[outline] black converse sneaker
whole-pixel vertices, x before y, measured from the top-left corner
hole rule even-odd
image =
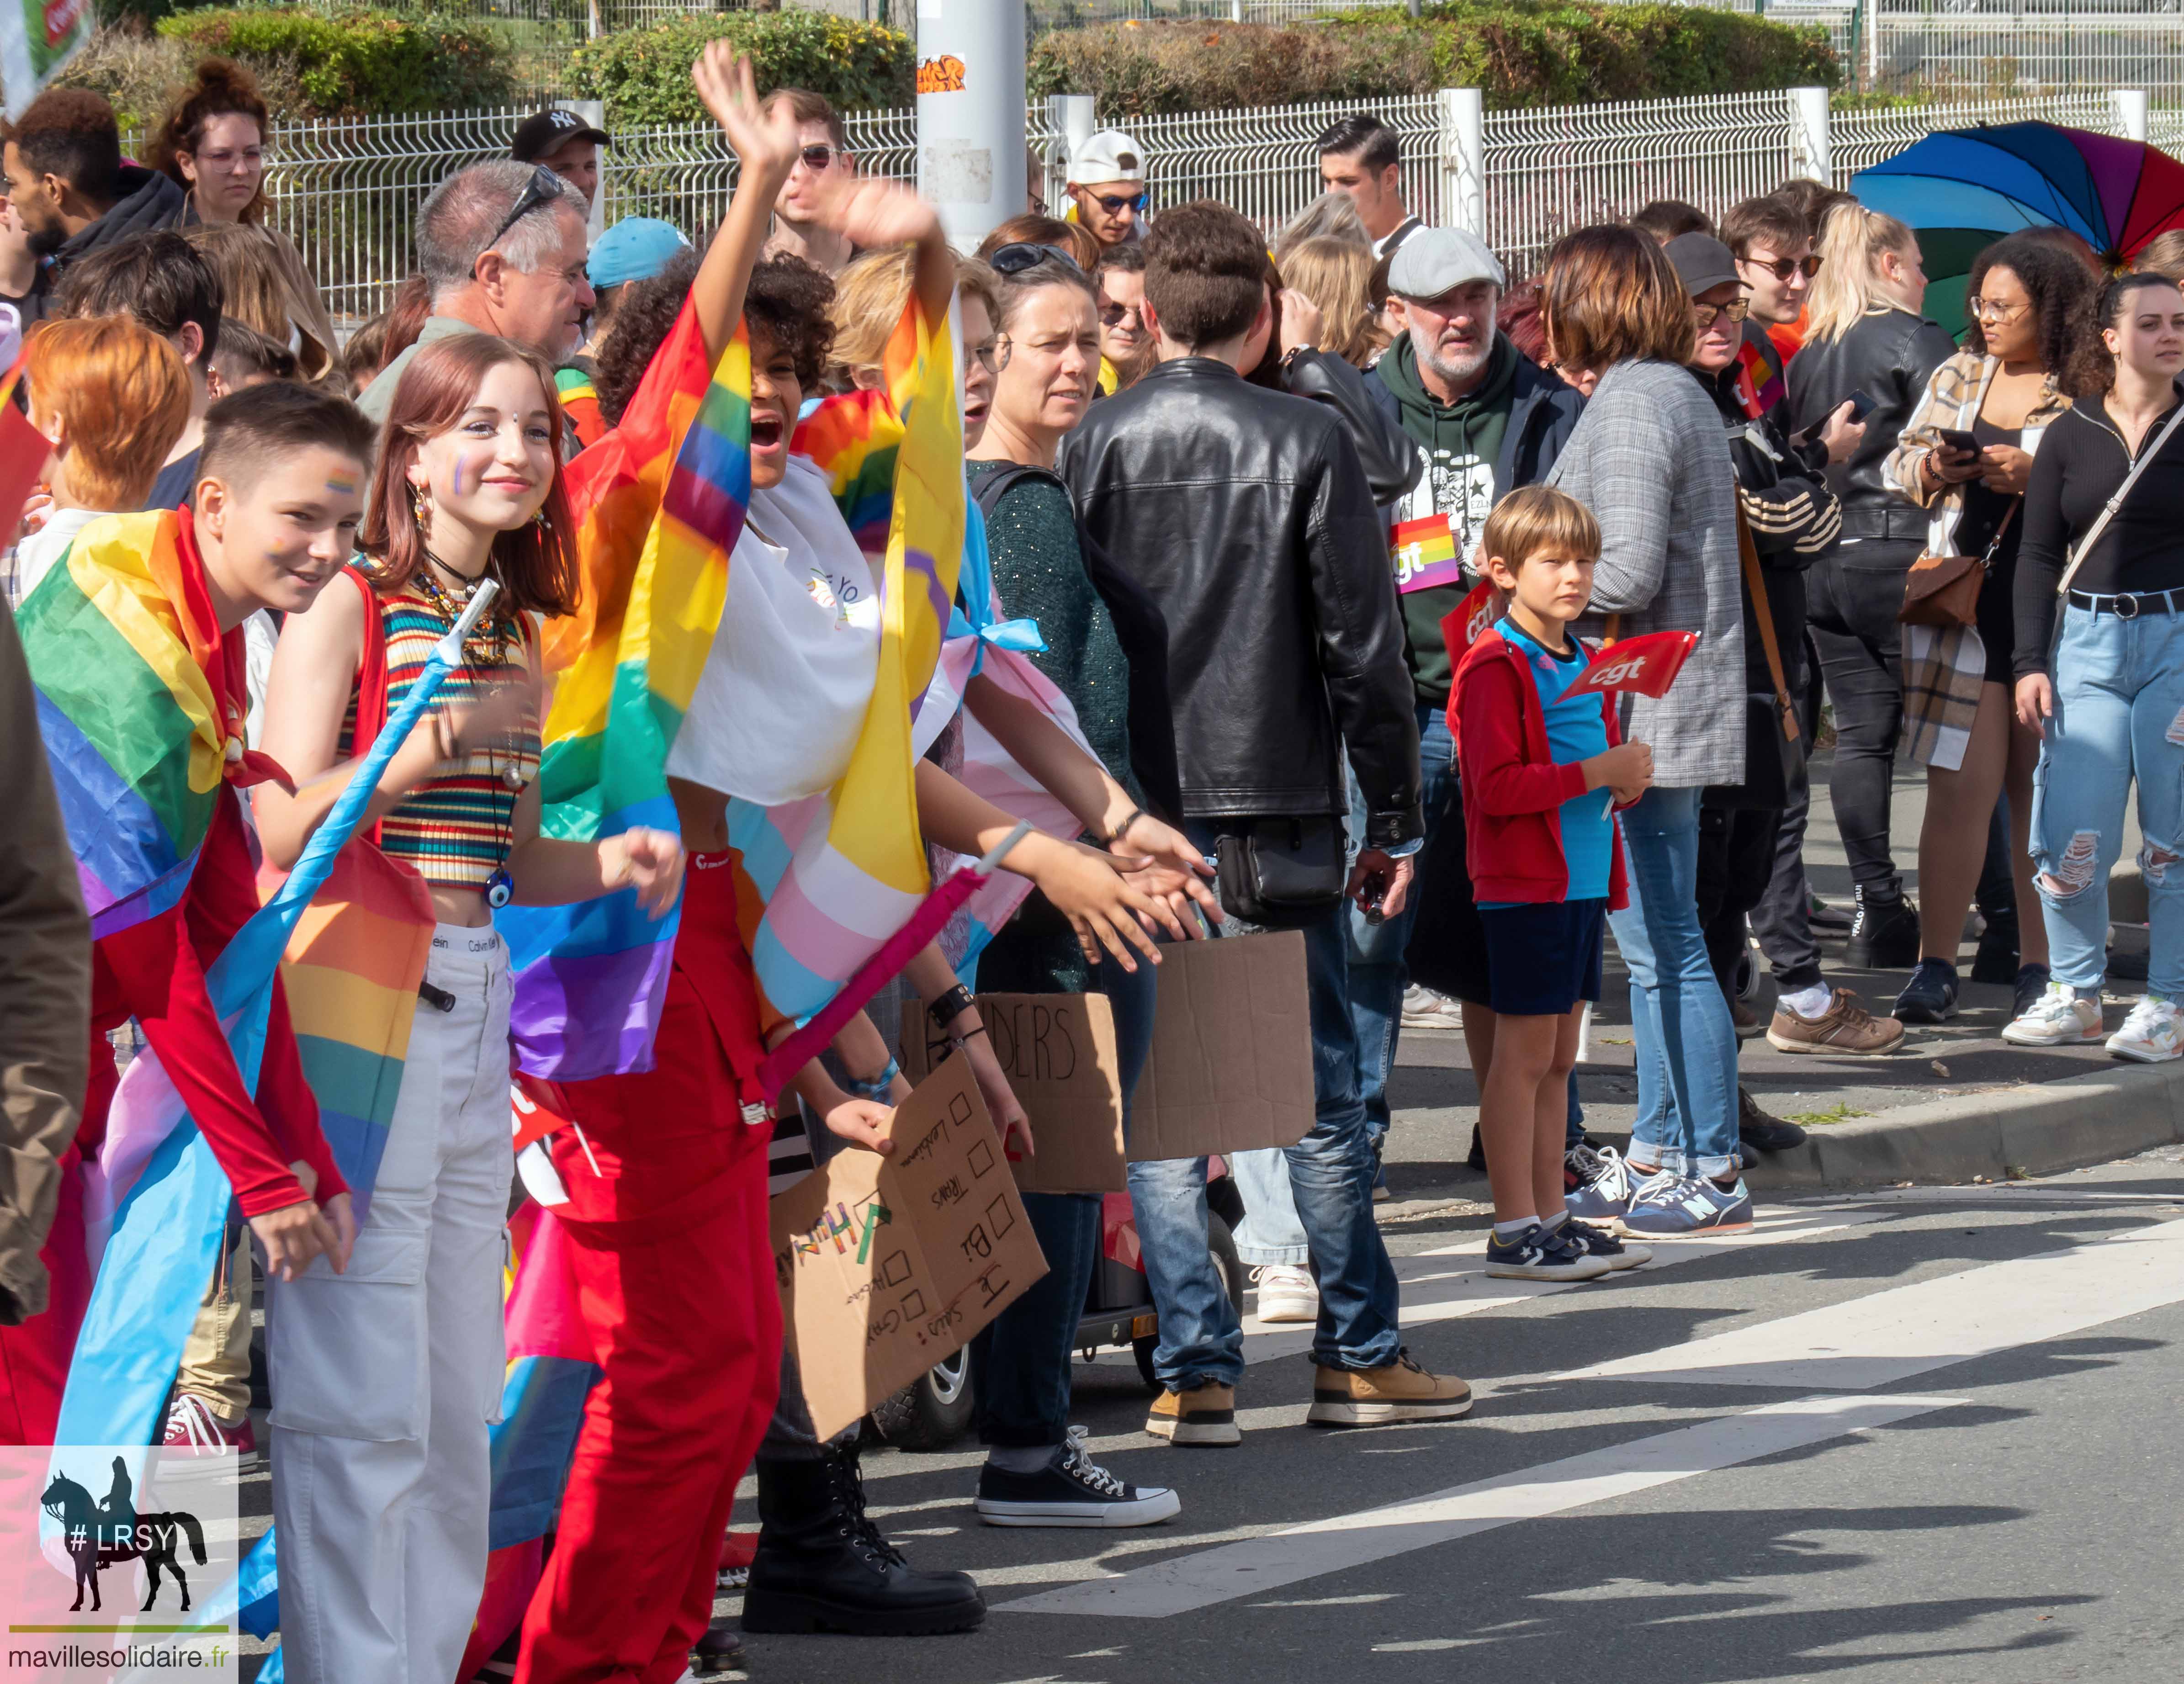
[[[1025,1527],[1124,1528],[1163,1522],[1180,1512],[1179,1497],[1169,1488],[1134,1486],[1092,1463],[1074,1429],[1044,1468],[1031,1473],[1014,1473],[989,1463],[981,1470],[975,1507],[981,1519],[990,1525]]]

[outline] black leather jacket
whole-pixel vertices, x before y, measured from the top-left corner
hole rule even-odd
[[[1326,406],[1251,386],[1220,361],[1191,357],[1160,365],[1128,390],[1097,404],[1064,443],[1060,464],[1089,535],[1156,598],[1169,628],[1170,679],[1184,811],[1192,819],[1346,812],[1340,754],[1345,743],[1368,806],[1367,846],[1389,847],[1422,836],[1418,734],[1384,527],[1344,422]]]
[[[1373,500],[1383,507],[1395,503],[1413,488],[1424,468],[1424,460],[1401,425],[1400,411],[1383,382],[1370,380],[1344,359],[1317,349],[1304,349],[1285,360],[1282,371],[1284,390],[1327,405],[1340,417],[1358,452]]]
[[[1808,338],[1788,365],[1788,431],[1798,435],[1815,430],[1852,393],[1862,390],[1875,400],[1861,444],[1847,462],[1826,468],[1825,479],[1842,505],[1841,537],[1863,542],[1896,541],[1924,544],[1930,516],[1884,488],[1880,471],[1935,369],[1957,349],[1950,336],[1938,326],[1906,309],[1889,309],[1869,313],[1838,339]]]

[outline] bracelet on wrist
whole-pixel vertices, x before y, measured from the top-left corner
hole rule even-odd
[[[1142,808],[1134,808],[1125,818],[1107,834],[1106,840],[1111,845],[1123,840],[1130,828],[1138,820],[1148,817]]]
[[[900,1073],[899,1062],[891,1057],[885,1068],[873,1078],[865,1079],[845,1075],[844,1088],[854,1096],[872,1102],[886,1103],[894,1083]]]

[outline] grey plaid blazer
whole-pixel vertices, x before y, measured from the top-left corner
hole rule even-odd
[[[1652,746],[1657,786],[1672,788],[1741,783],[1745,774],[1746,689],[1735,477],[1727,442],[1713,399],[1688,370],[1664,361],[1619,362],[1604,372],[1547,480],[1585,504],[1601,522],[1604,544],[1590,612],[1576,628],[1585,636],[1602,636],[1609,614],[1620,614],[1619,636],[1665,630],[1698,630],[1701,639],[1666,697],[1624,697],[1622,717],[1624,735]]]

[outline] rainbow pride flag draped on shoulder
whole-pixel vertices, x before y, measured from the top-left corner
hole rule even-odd
[[[877,683],[847,771],[830,789],[776,807],[732,800],[727,814],[746,942],[760,989],[763,1034],[816,1013],[917,909],[930,881],[916,813],[913,731],[951,622],[965,531],[961,430],[950,324],[928,322],[913,297],[886,349],[886,399],[872,393],[823,405],[798,432],[794,446],[826,471],[838,508],[868,556],[878,553],[883,518],[885,538],[879,572],[883,627]]]
[[[544,834],[591,841],[637,827],[678,829],[666,779],[666,759],[710,650],[725,601],[728,565],[750,500],[749,341],[740,328],[705,380],[699,331],[687,304],[617,431],[578,458],[569,474],[584,581],[579,613],[549,627],[546,660],[558,676],[546,725],[540,778]],[[649,1068],[680,911],[655,921],[629,890],[564,908],[507,908],[497,922],[510,942],[516,984],[512,1029],[521,1067],[548,1079],[573,1080]]]
[[[225,779],[226,745],[240,722],[221,719],[209,666],[220,655],[217,640],[209,643],[190,614],[174,515],[157,513],[108,517],[90,524],[25,601],[18,616],[37,694],[37,717],[97,940],[172,914],[185,895]]]

